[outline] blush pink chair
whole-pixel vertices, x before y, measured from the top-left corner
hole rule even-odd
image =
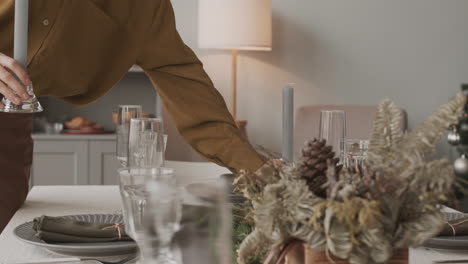
[[[373,105],[310,105],[306,106],[303,106],[296,110],[296,115],[294,137],[294,152],[296,156],[299,154],[304,142],[315,137],[318,138],[319,134],[320,114],[320,110],[343,110],[346,114],[346,138],[353,139],[369,139],[371,134],[373,122],[377,111],[377,106]],[[406,112],[402,109],[403,118],[401,126],[403,131],[405,131],[407,127],[407,123]]]

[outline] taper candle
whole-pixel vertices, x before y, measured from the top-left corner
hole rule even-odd
[[[28,28],[29,6],[29,0],[15,0],[14,33],[14,59],[20,63],[25,69],[27,65],[27,58],[28,36]]]
[[[289,162],[293,161],[293,132],[294,110],[294,93],[293,84],[288,84],[287,87],[283,88],[283,108],[282,123],[283,127],[282,134],[282,156],[283,160]]]

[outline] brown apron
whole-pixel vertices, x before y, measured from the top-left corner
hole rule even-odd
[[[32,163],[33,143],[31,136],[32,128],[32,114],[13,114],[0,112],[0,234],[11,218],[18,209],[24,202],[28,192],[30,171]]]

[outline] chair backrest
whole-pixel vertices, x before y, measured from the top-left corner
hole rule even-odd
[[[295,133],[294,152],[297,158],[305,141],[315,138],[318,138],[319,134],[320,114],[321,110],[343,110],[346,114],[346,138],[355,139],[369,139],[372,131],[373,122],[377,111],[377,105],[309,105],[307,106],[303,106],[297,109],[295,125]],[[401,110],[404,117],[401,126],[404,132],[406,129],[406,113],[402,108]]]

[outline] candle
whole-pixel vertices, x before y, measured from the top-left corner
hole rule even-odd
[[[163,118],[162,109],[162,102],[161,98],[158,93],[156,97],[156,116],[157,118],[161,118],[161,119]]]
[[[29,0],[15,0],[14,35],[14,59],[19,62],[21,66],[23,66],[26,70],[27,62],[28,33]]]
[[[288,84],[288,86],[283,89],[283,108],[282,123],[283,127],[282,134],[282,157],[284,161],[289,161],[289,162],[293,161],[293,131],[294,109],[294,95],[293,84]]]

